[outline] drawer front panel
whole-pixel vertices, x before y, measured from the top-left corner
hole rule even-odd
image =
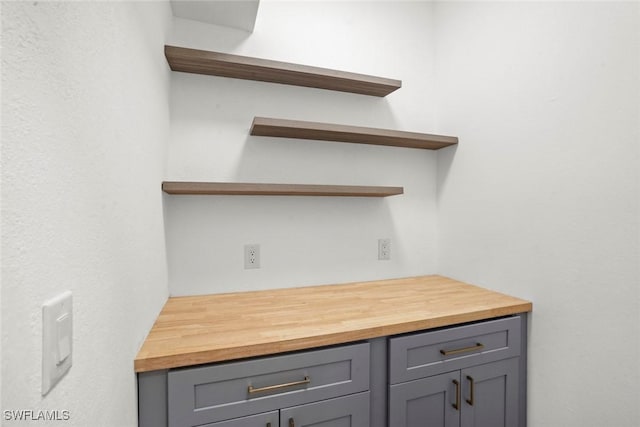
[[[209,423],[275,410],[281,408],[368,390],[369,386],[369,343],[352,345],[249,360],[211,365],[195,368],[172,370],[168,372],[169,427],[198,426]]]
[[[521,349],[521,320],[519,316],[428,332],[390,338],[390,383],[394,384],[438,374],[475,365],[518,356]]]

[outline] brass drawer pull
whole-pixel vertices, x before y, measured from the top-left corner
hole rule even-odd
[[[293,418],[289,418],[289,427],[295,427],[295,423]]]
[[[251,385],[248,386],[248,393],[250,394],[269,391],[295,386],[299,385],[308,384],[312,381],[309,376],[305,376],[303,380],[291,382],[287,383],[255,388]]]
[[[480,343],[476,343],[475,345],[467,347],[457,349],[449,350],[445,350],[441,349],[440,352],[442,355],[446,356],[464,353],[471,352],[483,349],[484,345]]]
[[[456,397],[455,404],[452,404],[453,408],[457,410],[461,409],[460,408],[460,394],[461,396],[460,389],[460,383],[456,380],[452,380],[453,384],[456,386],[456,390],[455,393]]]
[[[470,398],[465,400],[471,406],[475,405],[474,404],[474,379],[470,376],[467,375],[466,378],[469,381],[470,385]]]

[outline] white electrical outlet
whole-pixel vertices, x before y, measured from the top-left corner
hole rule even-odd
[[[384,239],[378,239],[378,260],[390,260],[391,258],[391,239],[387,238],[382,238]]]
[[[244,246],[244,269],[256,269],[260,268],[260,244],[248,244]]]

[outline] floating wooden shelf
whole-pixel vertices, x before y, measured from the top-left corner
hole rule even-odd
[[[404,193],[403,187],[362,186],[332,185],[277,184],[252,183],[193,182],[163,182],[162,187],[163,191],[169,194],[184,195],[254,195],[277,196],[339,196],[362,197],[385,197]]]
[[[400,88],[402,83],[398,80],[316,67],[235,55],[171,46],[165,46],[165,55],[172,70],[200,74],[212,75],[309,87],[362,94],[383,97]]]
[[[250,131],[251,135],[330,141],[402,147],[426,149],[438,149],[459,143],[458,138],[454,137],[419,133],[382,129],[344,125],[280,119],[259,117],[255,117]]]

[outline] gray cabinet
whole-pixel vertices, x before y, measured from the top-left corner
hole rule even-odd
[[[446,373],[390,386],[390,426],[399,427],[503,427],[518,426],[518,358],[513,358],[463,370]]]
[[[368,341],[278,355],[182,368],[146,372],[138,374],[139,427],[483,427],[526,427],[526,314],[461,325],[374,339]]]
[[[511,317],[492,321],[394,338],[390,342],[389,426],[398,427],[523,427],[524,418],[521,414],[521,388],[525,384],[520,380],[521,360],[521,317]]]

